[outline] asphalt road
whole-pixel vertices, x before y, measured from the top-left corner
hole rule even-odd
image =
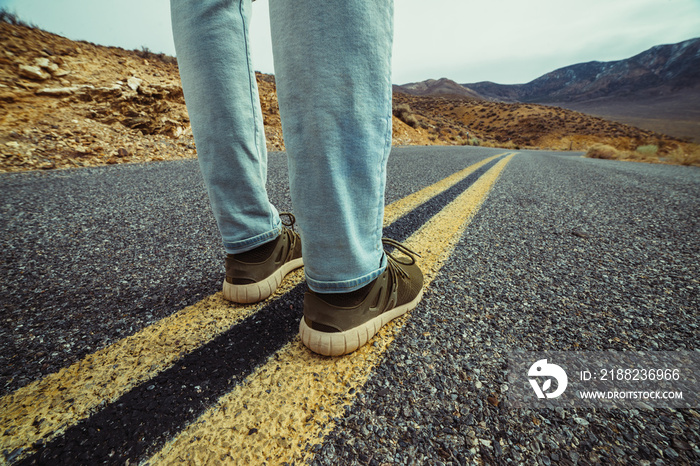
[[[312,358],[304,365],[321,364],[309,377],[311,388],[340,373],[353,373],[345,392],[321,391],[301,420],[295,418],[300,405],[288,398],[288,419],[249,407],[274,389],[248,392],[266,370],[283,372],[293,350],[302,284],[186,347],[170,349],[168,364],[142,350],[127,372],[140,370],[147,375],[128,376],[124,391],[111,390],[122,381],[114,375],[94,391],[85,413],[53,429],[21,399],[26,391],[50,378],[57,387],[40,395],[71,390],[72,372],[92,381],[92,358],[178,317],[185,309],[196,308],[220,290],[224,255],[195,160],[0,176],[2,191],[0,374],[1,407],[8,413],[17,408],[30,422],[23,428],[16,418],[4,417],[0,447],[5,462],[29,464],[116,464],[190,462],[360,464],[536,464],[691,464],[700,462],[700,408],[545,409],[508,407],[508,357],[513,351],[698,351],[698,317],[700,305],[700,169],[585,159],[580,154],[519,151],[510,160],[499,156],[427,202],[400,210],[385,232],[402,240],[411,237],[453,201],[497,168],[501,176],[481,194],[471,194],[476,203],[447,251],[447,260],[435,259],[431,281],[421,305],[355,362],[357,372]],[[395,147],[389,165],[387,204],[394,203],[486,158],[507,153],[502,150],[465,147]],[[249,417],[231,421],[245,441],[261,445],[243,447],[207,433],[187,434],[198,441],[175,439],[195,427],[225,425],[207,413],[224,410],[240,402]],[[291,209],[284,153],[270,154],[268,191],[280,211]],[[78,411],[82,400],[71,396],[46,408],[51,413]],[[311,425],[315,436],[299,437],[299,429],[285,429],[288,421]],[[433,227],[442,232],[458,214],[452,213]],[[218,376],[215,361],[238,361]],[[186,333],[190,321],[171,325]],[[417,244],[430,245],[433,240],[416,239]],[[274,447],[289,453],[274,456]]]

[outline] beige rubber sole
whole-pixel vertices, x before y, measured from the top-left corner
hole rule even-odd
[[[303,258],[299,258],[284,264],[270,276],[260,282],[244,285],[236,285],[224,281],[223,286],[223,292],[224,298],[230,301],[243,304],[257,303],[271,296],[281,283],[285,276],[292,271],[303,266]]]
[[[416,298],[410,302],[387,311],[357,327],[351,329],[344,332],[332,333],[311,329],[302,317],[300,324],[300,335],[302,343],[313,352],[326,356],[339,356],[351,353],[363,346],[386,324],[396,318],[415,308],[422,298],[423,291],[422,289]]]

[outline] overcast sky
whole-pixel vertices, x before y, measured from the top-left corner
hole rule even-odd
[[[674,43],[700,36],[700,0],[395,0],[394,83],[398,84],[447,77],[461,83],[492,81],[505,84],[524,83],[563,66],[594,60],[609,61],[630,57],[655,45]],[[16,14],[25,21],[69,38],[130,49],[147,47],[152,51],[175,55],[170,25],[169,0],[0,0],[0,6]],[[273,73],[267,6],[268,0],[258,0],[253,5],[251,43],[255,68],[266,73]]]

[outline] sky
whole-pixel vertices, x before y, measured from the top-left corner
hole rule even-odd
[[[395,25],[392,82],[401,84],[445,77],[461,83],[491,81],[503,84],[525,83],[557,68],[588,61],[611,61],[630,57],[657,45],[675,43],[700,36],[700,0],[395,0]],[[0,0],[0,7],[16,14],[25,22],[72,39],[132,49],[148,48],[153,52],[175,55],[171,31],[168,0]],[[251,24],[251,44],[254,68],[265,73],[274,73],[269,33],[268,0],[259,0],[254,3]]]

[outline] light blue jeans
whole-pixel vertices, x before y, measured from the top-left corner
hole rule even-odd
[[[381,242],[387,160],[391,146],[391,52],[393,36],[393,0],[270,0],[270,14],[277,92],[288,159],[292,205],[300,230],[307,283],[316,292],[349,292],[360,288],[379,276],[387,265]],[[171,0],[172,26],[181,78],[202,172],[212,207],[227,253],[242,253],[276,238],[281,230],[280,218],[266,193],[267,161],[264,127],[250,51],[248,29],[251,12],[251,0]]]

